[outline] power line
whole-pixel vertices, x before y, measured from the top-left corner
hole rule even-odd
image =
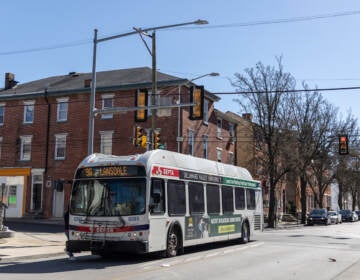
[[[249,22],[237,23],[224,24],[214,25],[201,26],[185,27],[172,28],[171,30],[161,30],[164,31],[171,31],[189,29],[208,29],[225,28],[244,27],[285,23],[298,22],[315,20],[338,17],[351,16],[360,14],[360,10],[356,10],[354,11],[343,12],[337,13],[331,13],[318,15],[308,16],[295,17],[279,19],[263,20]],[[62,44],[47,46],[33,48],[20,50],[0,52],[0,56],[4,56],[17,54],[30,53],[63,48],[73,47],[88,44],[89,44],[93,41],[89,39],[77,41]]]
[[[226,28],[243,27],[263,25],[276,24],[285,23],[298,22],[316,20],[328,18],[340,17],[347,16],[357,15],[360,14],[360,10],[354,10],[356,11],[352,11],[337,13],[332,13],[310,16],[306,16],[287,18],[281,19],[263,20],[250,22],[238,23],[224,24],[216,25],[212,25],[200,27],[189,27],[186,29],[207,29]],[[184,29],[182,28],[177,28],[180,29]]]
[[[356,86],[352,87],[343,87],[325,88],[305,89],[282,90],[278,90],[262,91],[261,90],[257,91],[246,91],[226,92],[218,92],[212,94],[221,95],[242,94],[253,94],[272,93],[294,93],[307,92],[311,92],[320,91],[318,92],[325,91],[332,91],[351,90],[359,90],[360,86]]]

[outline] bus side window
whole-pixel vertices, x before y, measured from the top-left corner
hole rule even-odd
[[[256,208],[255,201],[255,190],[250,189],[246,189],[246,195],[247,209],[252,210],[254,210]]]
[[[151,181],[150,200],[149,209],[151,214],[164,214],[165,210],[165,198],[164,200],[165,195],[164,180],[160,179],[154,179],[154,177]]]
[[[232,213],[234,212],[233,199],[233,188],[229,186],[222,186],[222,202],[223,212],[226,213]]]
[[[182,181],[169,180],[167,184],[168,206],[168,214],[171,216],[179,216],[185,215],[186,211],[186,206],[185,187],[185,183]]]
[[[189,191],[189,206],[190,214],[196,213],[197,214],[203,214],[204,212],[204,189],[203,184],[190,182],[188,183]]]
[[[244,188],[238,188],[240,187],[236,188],[235,189],[235,206],[237,210],[241,210],[245,209],[245,192]]]
[[[207,206],[207,210],[208,214],[219,214],[220,212],[220,201],[219,186],[215,185],[208,185],[210,184],[206,185]]]

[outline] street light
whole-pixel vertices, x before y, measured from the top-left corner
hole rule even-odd
[[[210,72],[212,73],[205,74],[194,78],[187,81],[187,82],[183,84],[178,86],[178,102],[180,105],[181,101],[181,86],[184,86],[189,84],[196,80],[197,80],[204,77],[210,76],[212,77],[219,76],[220,74],[216,72]],[[183,141],[181,130],[181,108],[179,105],[178,110],[178,123],[177,144],[178,144],[177,148],[177,152],[181,153],[181,144]]]
[[[153,91],[152,106],[156,105],[155,104],[156,82],[156,55],[155,32],[157,30],[171,28],[189,25],[199,25],[208,24],[208,21],[199,19],[198,20],[176,24],[160,26],[142,29],[135,29],[135,31],[125,33],[99,39],[97,37],[97,29],[94,30],[93,48],[92,81],[91,85],[90,108],[89,119],[88,142],[88,155],[93,153],[94,127],[95,104],[96,86],[96,59],[97,45],[98,43],[127,36],[133,35],[141,33],[145,33],[148,31],[153,31],[152,36],[152,67],[152,85]],[[154,114],[156,109],[152,109],[152,132],[155,128],[155,118]]]

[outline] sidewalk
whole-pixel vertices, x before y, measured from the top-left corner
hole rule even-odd
[[[67,257],[64,251],[66,238],[65,233],[52,233],[34,232],[28,233],[11,231],[11,227],[6,235],[9,237],[5,238],[0,238],[0,263],[24,260],[27,259],[33,259],[57,256],[62,256]],[[25,219],[20,222],[28,223],[33,222],[31,223],[56,224],[62,222],[58,220],[43,220],[29,221]],[[2,237],[6,236],[2,233]]]

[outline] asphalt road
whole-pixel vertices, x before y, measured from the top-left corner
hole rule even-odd
[[[88,279],[194,279],[274,279],[278,280],[299,279],[314,279],[318,280],[339,279],[359,279],[360,271],[360,222],[355,223],[344,223],[340,225],[304,227],[291,229],[265,231],[253,237],[253,241],[244,245],[233,242],[221,243],[185,249],[185,254],[174,258],[164,259],[160,258],[155,255],[133,256],[125,255],[105,259],[87,254],[78,255],[74,262],[62,257],[16,262],[0,266],[1,279],[53,279]]]

